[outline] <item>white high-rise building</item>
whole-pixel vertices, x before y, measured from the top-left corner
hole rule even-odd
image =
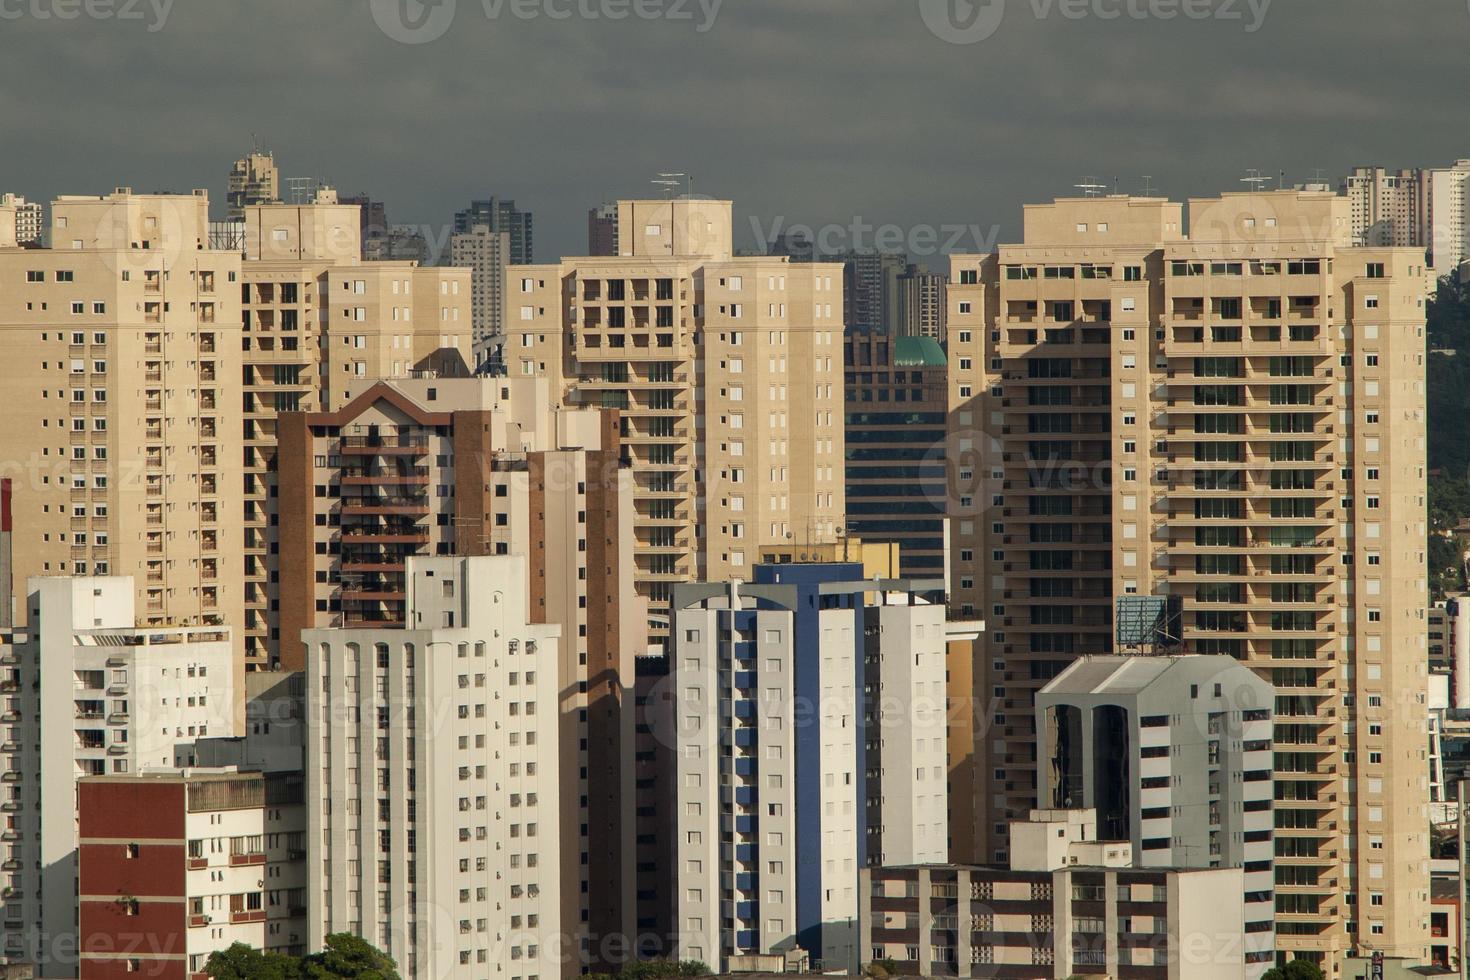
[[[196,738],[239,735],[230,629],[217,626],[178,628],[135,626],[134,587],[131,577],[30,578],[26,589],[30,627],[6,634],[0,647],[5,735],[0,750],[0,808],[4,811],[6,835],[0,872],[6,960],[35,964],[41,976],[75,976],[75,963],[60,961],[77,928],[77,782],[82,776],[127,774],[192,765]]]
[[[1436,274],[1442,276],[1457,270],[1470,254],[1470,200],[1466,194],[1466,182],[1470,175],[1470,159],[1460,159],[1453,166],[1426,171],[1427,191],[1428,232],[1426,244],[1432,257],[1432,266]]]
[[[832,970],[857,966],[858,872],[868,864],[940,862],[947,859],[945,668],[945,606],[925,601],[931,583],[863,581],[861,565],[845,563],[757,565],[754,583],[679,585],[673,595],[670,662],[677,738],[677,814],[674,929],[680,958],[701,960],[719,972],[737,967],[745,957],[783,953]]]
[[[531,624],[524,557],[409,558],[406,629],[305,629],[308,701],[307,800],[308,837],[315,851],[309,863],[309,947],[318,949],[326,935],[344,930],[362,936],[392,956],[405,978],[494,977],[498,980],[548,980],[561,974],[557,736],[558,726],[557,654],[559,627]]]

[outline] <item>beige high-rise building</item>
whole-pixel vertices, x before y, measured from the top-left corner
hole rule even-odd
[[[1353,243],[1372,246],[1427,247],[1425,233],[1428,217],[1429,184],[1427,171],[1415,169],[1391,170],[1375,167],[1357,167],[1343,180],[1342,188],[1349,201]]]
[[[955,256],[950,294],[954,601],[964,616],[984,607],[988,624],[976,666],[976,705],[989,722],[977,743],[976,833],[991,860],[1007,856],[1006,822],[1036,803],[1034,692],[1077,656],[1112,651],[1115,596],[1173,596],[1182,599],[1184,650],[1240,658],[1275,684],[1275,893],[1278,949],[1336,967],[1353,947],[1418,958],[1427,954],[1429,884],[1424,709],[1426,687],[1424,250],[1354,246],[1351,202],[1329,192],[1288,190],[1196,200],[1181,203],[1124,196],[1062,200],[1026,208],[1024,241],[984,256]]]
[[[1461,159],[1449,166],[1391,171],[1381,167],[1357,167],[1343,182],[1343,190],[1350,200],[1354,243],[1370,245],[1416,246],[1428,251],[1434,275],[1441,276],[1456,272],[1470,253],[1470,216],[1465,189],[1470,172],[1470,159]]]
[[[902,336],[931,338],[943,344],[947,338],[947,297],[948,275],[932,272],[915,265],[910,265],[905,273],[897,281],[902,320],[898,331]]]
[[[0,208],[14,209],[15,233],[16,243],[23,246],[40,245],[42,240],[45,220],[44,209],[39,202],[29,202],[22,196],[7,193],[0,197]]]
[[[208,195],[143,195],[121,188],[105,197],[59,197],[52,206],[51,249],[17,249],[10,231],[13,211],[0,207],[0,384],[8,401],[7,422],[0,430],[0,457],[7,461],[13,492],[13,582],[58,575],[129,576],[135,584],[139,625],[238,625],[245,617],[239,558],[244,546],[240,497],[242,428],[237,399],[241,372],[239,255],[207,249]],[[28,612],[19,596],[15,623],[27,622]]]
[[[843,530],[843,428],[842,267],[838,264],[792,264],[784,257],[735,257],[732,252],[732,207],[729,201],[684,199],[618,202],[618,257],[565,258],[560,264],[513,267],[505,300],[506,362],[509,374],[556,378],[569,405],[620,408],[623,450],[636,475],[635,553],[638,592],[650,600],[656,633],[667,627],[666,608],[674,582],[748,577],[763,545],[831,541]]]
[[[470,270],[422,267],[412,262],[362,262],[359,206],[338,204],[334,192],[324,189],[310,205],[270,204],[245,207],[241,296],[243,325],[243,392],[244,430],[245,616],[243,620],[247,656],[252,666],[268,666],[284,647],[295,651],[296,637],[280,632],[280,585],[270,577],[280,547],[278,497],[274,462],[278,413],[334,410],[345,404],[345,389],[371,379],[464,375],[470,354]]]

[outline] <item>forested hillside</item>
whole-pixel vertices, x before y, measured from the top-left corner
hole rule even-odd
[[[1431,597],[1437,598],[1445,591],[1465,588],[1458,546],[1438,533],[1470,516],[1470,285],[1460,282],[1455,275],[1440,280],[1437,293],[1428,305],[1427,412],[1428,459],[1429,463],[1428,498],[1430,529],[1428,556]]]

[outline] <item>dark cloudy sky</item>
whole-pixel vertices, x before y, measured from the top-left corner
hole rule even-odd
[[[536,211],[538,259],[583,250],[586,208],[605,198],[649,194],[648,179],[660,170],[694,173],[696,193],[733,198],[741,236],[752,238],[752,221],[848,226],[855,218],[907,231],[977,227],[958,242],[968,250],[995,225],[1007,240],[1018,230],[1021,203],[1066,193],[1085,174],[1137,191],[1148,173],[1155,187],[1178,197],[1236,187],[1248,167],[1302,181],[1317,167],[1334,180],[1352,164],[1441,165],[1470,152],[1470,0],[1253,0],[1202,0],[1217,16],[1199,17],[1201,0],[993,0],[967,36],[965,15],[941,17],[948,0],[723,0],[711,25],[701,0],[444,0],[425,13],[417,0],[178,0],[160,24],[158,0],[141,0],[129,18],[90,16],[80,0],[0,0],[0,187],[45,200],[58,193],[97,193],[122,183],[149,190],[206,187],[221,200],[227,165],[257,136],[289,174],[319,176],[343,190],[383,198],[394,222],[439,224],[471,196],[508,195]],[[443,37],[418,45],[393,39],[395,2]],[[606,19],[633,4],[681,17]],[[87,0],[96,15],[135,0]],[[457,1],[453,23],[432,20]]]

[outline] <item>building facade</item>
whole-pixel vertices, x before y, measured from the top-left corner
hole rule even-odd
[[[504,342],[503,330],[504,294],[510,255],[510,233],[506,231],[491,232],[487,225],[480,224],[465,232],[456,233],[451,240],[451,261],[454,266],[470,268],[472,272],[471,295],[474,365],[477,369],[493,362],[503,365],[500,349]]]
[[[193,765],[196,739],[241,734],[234,650],[227,627],[172,628],[142,624],[136,616],[134,583],[123,577],[32,578],[27,584],[28,628],[10,632],[0,654],[5,673],[3,722],[7,734],[0,755],[7,837],[3,869],[6,960],[34,965],[41,976],[74,976],[76,967],[65,955],[77,935],[77,781],[86,776],[128,775],[151,769]]]
[[[532,623],[558,625],[562,634],[556,669],[559,763],[564,884],[559,888],[565,932],[588,946],[590,956],[619,956],[634,931],[633,834],[633,658],[646,649],[646,612],[632,588],[632,477],[620,462],[620,423],[616,413],[556,407],[545,378],[431,379],[364,383],[338,412],[285,415],[280,443],[281,551],[282,628],[294,636],[309,628],[409,628],[409,567],[413,557],[522,555]]]
[[[616,202],[602,204],[588,211],[588,255],[605,257],[619,255],[617,212]]]
[[[1288,190],[1192,200],[1185,206],[1155,198],[1082,198],[1026,208],[1025,241],[990,256],[953,257],[950,321],[952,548],[960,609],[986,607],[988,626],[975,689],[995,707],[995,726],[977,745],[991,812],[981,828],[992,856],[1005,852],[1004,820],[1035,800],[1033,705],[1036,690],[1083,652],[1112,652],[1114,595],[1172,595],[1182,599],[1184,650],[1242,659],[1276,686],[1278,742],[1291,741],[1275,764],[1276,811],[1293,810],[1294,842],[1277,853],[1276,876],[1293,890],[1278,893],[1278,949],[1333,966],[1352,946],[1417,957],[1427,950],[1426,788],[1422,777],[1425,622],[1424,553],[1424,250],[1354,246],[1349,200],[1326,192]]]
[[[7,193],[0,197],[0,208],[14,209],[15,238],[13,244],[24,246],[40,247],[43,243],[43,236],[46,229],[45,210],[41,203],[27,201],[23,196]]]
[[[948,494],[945,452],[948,399],[946,360],[942,348],[930,338],[897,337],[873,332],[848,334],[844,340],[845,388],[845,490],[847,531],[867,542],[898,543],[902,577],[945,577],[949,569],[946,522]]]
[[[469,270],[423,267],[410,262],[362,262],[359,206],[338,203],[334,192],[322,191],[311,204],[273,204],[246,207],[240,276],[243,388],[238,393],[244,416],[244,639],[247,664],[258,669],[285,662],[298,668],[296,633],[283,632],[279,614],[284,602],[277,580],[281,513],[276,454],[281,414],[335,410],[345,404],[345,391],[368,380],[466,375],[471,355],[471,278]]]
[[[239,255],[206,249],[208,200],[202,190],[192,195],[139,195],[123,187],[104,197],[61,197],[52,204],[52,249],[0,247],[0,374],[12,409],[0,438],[0,452],[27,472],[12,484],[14,582],[47,575],[130,576],[136,586],[140,625],[237,625],[244,619],[244,591],[238,556],[243,552],[240,453],[243,431],[236,403],[241,366]]]
[[[527,265],[534,262],[533,217],[531,212],[519,210],[513,200],[492,197],[486,200],[472,201],[467,209],[456,212],[454,222],[454,230],[456,234],[472,233],[477,226],[485,226],[491,234],[505,233],[510,236],[508,263],[514,265]]]
[[[942,344],[947,341],[947,297],[948,275],[929,271],[911,264],[904,274],[897,280],[902,319],[897,332],[903,336],[932,338]]]
[[[704,961],[718,972],[748,956],[798,953],[827,969],[855,968],[858,870],[887,861],[943,861],[947,852],[944,606],[927,603],[904,582],[864,581],[860,564],[758,565],[753,584],[682,585],[675,593],[670,681],[678,755],[674,917],[678,957]]]
[[[1095,975],[1164,980],[1240,980],[1253,975],[1241,952],[1242,874],[1238,869],[1138,868],[1131,863],[1128,843],[1099,841],[1090,834],[1097,818],[1085,810],[1040,810],[1012,826],[1018,845],[1009,868],[945,864],[863,869],[859,925],[864,962],[879,964],[901,976],[998,978],[1012,980]]]
[[[393,957],[404,977],[555,976],[571,952],[561,938],[559,790],[557,660],[558,628],[532,623],[524,558],[502,557],[411,559],[408,576],[408,628],[310,629],[303,633],[308,676],[307,811],[309,839],[321,842],[308,866],[309,893],[321,897],[309,910],[308,945],[317,949],[326,935],[344,930],[363,936]]]
[[[619,202],[619,258],[568,258],[560,264],[515,269],[506,303],[506,366],[511,376],[550,376],[570,406],[619,408],[624,422],[623,455],[635,473],[635,582],[655,613],[651,624],[660,642],[667,629],[666,608],[675,582],[746,576],[763,544],[831,541],[842,525],[842,312],[840,268],[824,264],[791,265],[785,258],[732,256],[730,202],[678,199]]]
[[[1427,251],[1432,272],[1439,277],[1458,272],[1470,253],[1470,240],[1465,182],[1470,175],[1470,159],[1460,159],[1450,166],[1391,170],[1380,167],[1357,167],[1342,183],[1343,192],[1349,198],[1354,244],[1389,247],[1416,247]]]
[[[1036,697],[1041,802],[1051,808],[1084,807],[1096,813],[1096,838],[1129,841],[1139,867],[1221,867],[1242,869],[1244,882],[1244,954],[1249,977],[1258,977],[1274,964],[1274,833],[1288,839],[1296,816],[1287,809],[1274,832],[1272,793],[1274,691],[1269,683],[1232,658],[1216,656],[1081,657],[1045,686]],[[1290,880],[1285,880],[1283,913],[1291,914]],[[1291,729],[1283,725],[1283,754],[1289,753]]]
[[[183,770],[171,773],[84,777],[79,783],[80,976],[182,979],[202,975],[210,955],[238,942],[260,950],[294,956],[307,954],[306,831],[302,773],[270,775],[226,770]]]

